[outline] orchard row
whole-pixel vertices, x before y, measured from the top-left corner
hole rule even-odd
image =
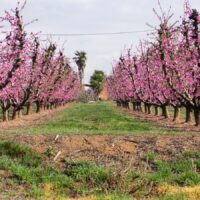
[[[107,87],[111,98],[116,101],[118,105],[128,106],[130,102],[134,105],[132,109],[142,111],[141,103],[145,105],[145,112],[150,113],[151,107],[155,107],[155,114],[158,115],[158,108],[162,108],[162,115],[167,118],[169,118],[167,108],[169,105],[174,107],[174,119],[175,121],[179,120],[179,114],[181,106],[186,108],[186,122],[191,121],[191,114],[194,113],[196,126],[200,126],[200,15],[196,9],[191,9],[190,5],[186,2],[184,16],[179,24],[170,22],[172,17],[172,15],[162,12],[161,17],[155,12],[160,21],[160,26],[152,34],[152,38],[148,41],[141,42],[136,53],[132,53],[130,49],[120,57],[119,61],[116,62],[111,75],[107,79]]]
[[[77,75],[70,66],[69,60],[64,55],[63,51],[58,51],[56,44],[49,42],[40,42],[39,34],[33,34],[35,33],[28,34],[26,31],[21,14],[21,8],[18,7],[14,10],[9,12],[5,12],[5,16],[0,18],[0,30],[3,36],[0,42],[0,105],[2,108],[4,121],[8,120],[8,110],[12,110],[12,118],[15,119],[21,112],[24,107],[27,107],[27,114],[29,114],[31,105],[36,104],[36,112],[40,112],[41,108],[51,108],[64,103],[74,100],[79,92],[80,86],[80,81]],[[4,31],[5,27],[7,31]]]

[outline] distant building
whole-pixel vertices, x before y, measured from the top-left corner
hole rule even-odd
[[[99,99],[104,100],[104,101],[109,100],[109,94],[106,87],[104,85],[104,87],[100,94],[99,95]],[[86,91],[92,88],[91,87],[89,84],[83,84],[82,87],[82,91]]]
[[[109,94],[107,89],[104,85],[104,87],[102,91],[99,96],[100,99],[103,100],[108,100],[109,98]]]
[[[83,84],[82,86],[82,90],[85,91],[89,90],[90,88],[91,90],[91,86],[88,84]]]

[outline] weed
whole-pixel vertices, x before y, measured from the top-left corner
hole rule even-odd
[[[147,159],[151,161],[155,160],[156,158],[156,154],[153,152],[149,152],[147,155]]]
[[[49,159],[55,155],[55,151],[54,151],[53,147],[49,146],[51,147],[48,147],[44,154],[45,154]]]

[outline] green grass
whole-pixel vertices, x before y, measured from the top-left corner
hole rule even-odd
[[[189,186],[199,185],[200,183],[200,156],[199,152],[185,152],[179,155],[178,157],[171,161],[163,161],[163,160],[156,157],[156,154],[151,152],[147,154],[147,158],[148,158],[150,162],[149,165],[150,170],[144,173],[144,177],[146,176],[147,179],[154,182],[155,183],[159,184],[164,182],[172,185]]]
[[[112,102],[96,102],[91,104],[79,103],[73,103],[65,110],[55,113],[55,116],[51,120],[43,121],[38,125],[33,125],[28,128],[13,129],[5,130],[0,131],[4,133],[31,134],[64,134],[68,135],[77,134],[105,134],[122,135],[126,134],[139,135],[158,135],[163,134],[172,135],[182,133],[189,133],[178,130],[174,130],[169,128],[165,128],[160,126],[155,123],[149,122],[145,122],[136,118],[132,115],[124,112],[116,108],[116,105]],[[183,108],[180,115],[184,116],[184,110]],[[169,111],[172,115],[172,109],[170,106]],[[190,134],[197,134],[194,132],[190,132]]]
[[[51,120],[43,124],[35,126],[36,127],[31,127],[25,130],[14,130],[10,132],[19,133],[50,134],[48,133],[55,134],[136,134],[134,135],[141,134],[157,134],[161,133],[166,134],[172,133],[170,134],[178,133],[178,131],[172,131],[168,129],[162,128],[155,125],[147,122],[143,122],[133,117],[118,110],[112,102],[97,102],[99,103],[86,104],[80,103],[72,104],[67,110],[57,113],[55,117]]]
[[[9,141],[0,141],[0,170],[5,172],[10,171],[11,175],[10,177],[1,173],[0,176],[0,185],[6,182],[10,182],[12,186],[7,186],[10,188],[20,186],[24,188],[23,194],[24,193],[25,198],[32,197],[35,199],[45,199],[45,192],[47,192],[59,197],[80,196],[95,195],[99,196],[99,199],[103,198],[103,194],[107,194],[110,195],[110,199],[113,199],[118,196],[123,198],[121,199],[130,199],[127,194],[128,188],[125,184],[121,183],[117,184],[119,177],[112,171],[102,166],[98,166],[86,161],[79,162],[70,160],[65,160],[65,168],[61,170],[55,167],[52,162],[46,162],[49,158],[44,154],[39,154],[27,147],[22,146]],[[49,185],[51,189],[46,191],[45,191],[44,187],[45,185]],[[2,191],[3,192],[0,186],[0,199]],[[118,195],[118,192],[122,192],[122,194]],[[129,181],[132,179],[128,179]]]
[[[184,194],[177,194],[175,195],[164,195],[160,197],[156,198],[155,197],[150,200],[193,200],[186,195]]]
[[[97,165],[88,161],[63,160],[64,166],[63,168],[57,168],[54,163],[50,162],[50,158],[45,153],[41,154],[35,152],[31,149],[25,146],[22,146],[6,140],[0,142],[0,198],[3,193],[13,188],[12,192],[5,194],[10,197],[19,193],[14,189],[18,187],[23,188],[21,191],[26,199],[30,198],[37,199],[45,199],[47,193],[51,196],[61,197],[78,196],[97,196],[99,200],[103,199],[114,200],[130,200],[132,195],[137,197],[143,199],[150,189],[150,183],[155,187],[163,183],[166,183],[173,186],[193,186],[200,185],[200,168],[199,164],[200,158],[200,152],[186,152],[179,154],[173,161],[165,161],[157,157],[156,153],[152,152],[147,153],[145,157],[149,160],[147,169],[137,169],[133,168],[126,172],[113,168],[115,167],[109,168],[102,165]],[[188,199],[185,194],[165,194],[161,195],[157,193],[152,195],[155,197],[151,199],[163,200],[180,199]],[[6,172],[10,171],[10,176],[2,173],[2,170]],[[8,190],[2,188],[6,188],[5,181],[7,184]],[[136,192],[131,192],[137,188]],[[49,189],[44,189],[48,187],[49,185]]]

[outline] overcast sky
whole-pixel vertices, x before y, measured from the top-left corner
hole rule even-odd
[[[152,7],[159,11],[157,0],[29,0],[23,12],[25,23],[37,18],[39,21],[27,27],[29,31],[48,33],[78,33],[76,34],[83,33],[120,32],[144,30],[150,29],[146,24],[157,25],[158,21],[152,10]],[[113,59],[117,59],[125,47],[137,46],[139,40],[144,39],[148,37],[146,33],[132,33],[134,34],[120,35],[72,37],[53,37],[52,39],[56,41],[61,45],[65,42],[65,51],[67,56],[71,58],[76,50],[83,50],[87,52],[88,57],[87,66],[85,72],[85,82],[88,82],[89,78],[95,69],[102,70],[107,73],[111,73]],[[179,19],[183,14],[183,6],[184,0],[160,0],[161,3],[164,10],[168,10],[170,6],[175,14],[174,20]],[[8,9],[15,8],[17,0],[0,0],[0,16],[4,15],[4,10]],[[200,0],[191,0],[190,2],[192,6],[200,11]],[[74,63],[71,64],[75,67]]]

